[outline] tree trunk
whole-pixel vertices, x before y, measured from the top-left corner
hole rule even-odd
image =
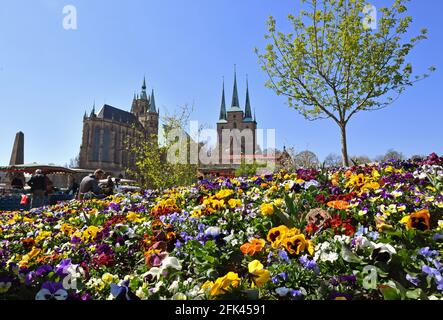
[[[348,167],[349,167],[349,163],[347,147],[346,127],[346,124],[342,124],[340,125],[341,133],[341,140],[342,152],[343,166]]]

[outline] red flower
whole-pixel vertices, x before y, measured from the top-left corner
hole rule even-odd
[[[114,264],[114,260],[113,256],[109,255],[107,255],[104,253],[101,254],[93,259],[93,263],[98,266],[111,266]]]
[[[311,223],[307,225],[305,230],[308,234],[312,234],[316,232],[319,229],[318,226],[315,225],[315,223]]]
[[[317,200],[315,201],[322,203],[326,203],[326,197],[322,194],[318,194],[320,195],[317,195],[315,199]]]

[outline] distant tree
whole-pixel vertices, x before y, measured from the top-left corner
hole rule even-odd
[[[395,0],[391,8],[385,7],[379,9],[376,29],[370,27],[368,16],[363,17],[370,3],[366,0],[303,0],[310,10],[301,10],[299,16],[288,15],[291,30],[287,33],[277,31],[275,19],[271,16],[268,21],[268,33],[265,38],[271,40],[262,54],[256,49],[262,69],[268,74],[269,78],[266,85],[275,91],[277,95],[287,96],[289,106],[294,108],[309,120],[331,118],[340,128],[343,164],[349,166],[347,139],[347,126],[352,117],[361,111],[379,110],[393,103],[405,89],[421,79],[426,78],[428,74],[412,77],[412,65],[406,60],[409,54],[419,41],[427,38],[427,30],[423,28],[418,36],[406,39],[413,18],[405,15],[407,0]],[[431,66],[430,73],[436,69]]]
[[[367,156],[353,156],[352,158],[351,156],[351,160],[353,164],[354,165],[361,165],[370,163],[373,161]]]
[[[395,149],[390,149],[383,155],[381,155],[376,158],[377,161],[382,162],[386,162],[392,160],[404,160],[405,158],[405,156],[400,152],[393,150]]]
[[[342,165],[343,164],[342,159],[340,156],[334,153],[331,153],[326,157],[324,161],[324,165],[327,167],[338,167]]]
[[[421,161],[427,157],[423,155],[413,155],[412,157],[411,155],[411,160],[416,161]]]
[[[80,164],[80,158],[78,154],[77,156],[71,159],[70,160],[68,167],[71,168],[78,168]]]
[[[197,165],[190,162],[189,154],[192,141],[188,138],[183,148],[186,148],[187,154],[187,161],[180,163],[174,163],[167,161],[167,156],[170,148],[176,145],[177,141],[170,141],[167,139],[158,144],[158,137],[154,135],[136,145],[125,144],[128,149],[135,157],[135,168],[127,168],[127,173],[141,184],[145,189],[161,189],[179,186],[189,185],[197,181]],[[162,118],[164,136],[167,137],[172,130],[183,130],[188,122],[192,111],[187,105],[180,110],[171,115],[167,115]]]
[[[295,155],[294,159],[294,163],[296,168],[316,168],[319,166],[319,162],[318,158],[314,152],[307,150],[305,150]]]

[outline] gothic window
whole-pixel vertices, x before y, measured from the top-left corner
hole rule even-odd
[[[88,146],[90,143],[90,130],[88,125],[86,125],[86,145]]]
[[[102,158],[101,160],[105,162],[109,162],[110,160],[110,155],[111,139],[111,135],[110,131],[108,127],[105,127],[104,129],[103,144],[102,154]]]
[[[118,156],[120,148],[119,143],[119,137],[118,132],[115,132],[114,135],[114,163],[119,163],[119,158]]]
[[[234,123],[233,126],[234,124],[234,129],[238,128],[237,127],[237,123],[235,121]]]
[[[92,156],[92,161],[99,161],[99,154],[101,135],[101,131],[100,127],[96,126],[94,129],[93,133],[93,137]]]

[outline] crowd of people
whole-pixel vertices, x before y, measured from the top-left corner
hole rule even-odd
[[[71,175],[69,186],[65,193],[76,199],[81,200],[96,198],[101,199],[114,194],[115,183],[118,183],[119,179],[113,180],[111,176],[107,176],[106,182],[100,183],[106,176],[105,172],[101,169],[97,169],[94,173],[83,178],[80,184],[76,181],[75,177]],[[30,192],[32,195],[31,204],[31,208],[41,207],[48,204],[48,199],[54,188],[53,182],[38,168],[27,183],[20,176],[14,176],[11,181],[11,188],[18,190],[24,190],[26,184],[30,187]]]

